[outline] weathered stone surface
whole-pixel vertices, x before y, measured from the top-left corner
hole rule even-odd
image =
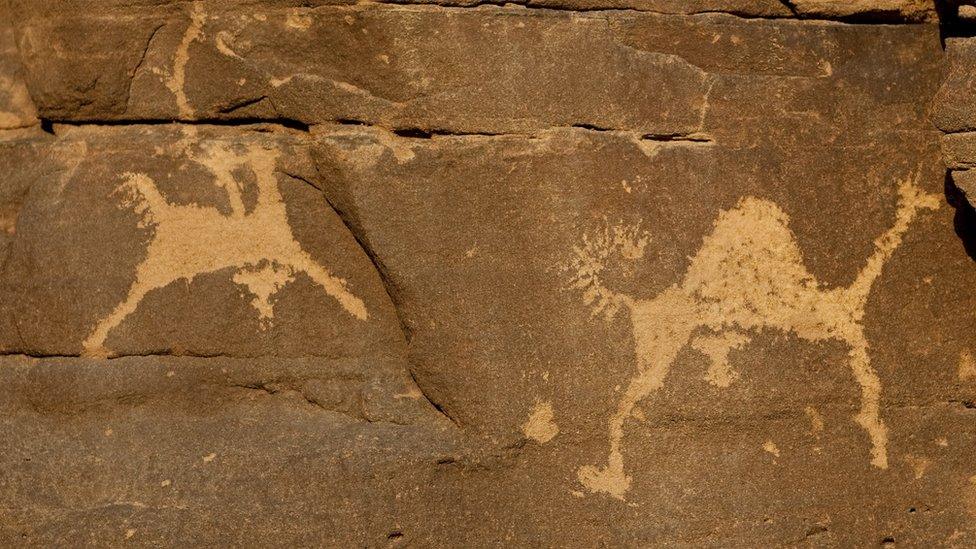
[[[976,78],[976,73],[973,69],[976,58],[976,40],[964,38],[951,38],[946,40],[946,56],[948,64],[948,74],[934,101],[932,120],[937,127],[946,132],[958,132],[976,129]]]
[[[959,133],[947,133],[942,140],[942,150],[944,162],[950,171],[952,181],[957,188],[973,203],[972,197],[976,197],[976,172],[971,169],[976,166],[976,133],[968,132]]]
[[[647,543],[730,543],[750,546],[813,539],[842,546],[892,537],[913,544],[940,544],[969,528],[964,499],[939,499],[939,486],[952,486],[959,498],[968,493],[968,457],[973,445],[970,402],[975,390],[966,369],[972,354],[970,302],[951,302],[975,281],[970,262],[952,234],[949,208],[940,205],[941,173],[933,134],[920,128],[914,145],[901,141],[891,150],[880,140],[860,151],[828,146],[818,150],[834,164],[797,164],[764,165],[773,176],[723,179],[730,172],[748,174],[739,163],[750,151],[713,144],[663,144],[650,158],[629,135],[564,129],[535,137],[438,137],[428,140],[394,138],[378,130],[348,128],[318,132],[320,169],[328,192],[390,276],[411,341],[411,356],[423,389],[467,430],[480,430],[500,444],[516,444],[528,432],[545,453],[524,467],[554,471],[567,494],[545,505],[594,520],[613,516],[614,533],[572,530],[577,539],[639,539]],[[862,313],[854,312],[882,390],[880,416],[886,426],[886,469],[873,464],[869,432],[854,421],[865,401],[847,343],[803,332],[821,321],[801,313],[796,329],[779,329],[774,322],[726,337],[707,328],[684,340],[661,387],[645,396],[620,442],[630,488],[621,494],[633,509],[579,481],[585,465],[606,466],[611,419],[640,370],[642,338],[654,339],[654,325],[643,327],[626,299],[660,302],[672,284],[684,281],[721,211],[744,211],[741,196],[759,196],[783,210],[806,267],[822,284],[823,300],[833,288],[868,292]],[[607,299],[595,315],[584,299],[597,278],[623,302]],[[945,455],[964,472],[931,479],[933,454]],[[495,508],[507,508],[533,489],[515,486],[513,494],[493,486]],[[942,501],[924,533],[913,528],[922,501]],[[899,182],[921,185],[928,197],[917,202],[896,192]],[[570,540],[544,526],[520,539]],[[885,158],[888,164],[869,164],[879,180],[865,180],[862,171],[871,158]],[[921,174],[895,158],[926,158]],[[958,315],[965,325],[948,327],[938,321],[945,315]],[[718,352],[725,341],[731,373],[722,369]],[[699,493],[700,479],[720,469],[721,475]],[[852,519],[866,508],[874,519],[869,525]],[[759,221],[738,234],[765,234]],[[744,268],[741,278],[776,276]],[[838,257],[839,249],[857,250],[858,258]],[[750,153],[769,162],[776,158],[767,150]],[[878,253],[886,241],[895,246],[890,257]],[[858,285],[871,273],[878,276],[867,289]],[[789,181],[816,181],[801,191]],[[789,289],[768,299],[788,299]],[[810,211],[814,203],[831,214]],[[687,491],[685,499],[663,497]]]
[[[5,353],[17,353],[0,361],[3,456],[1,538],[40,544],[121,543],[132,538],[142,544],[219,543],[376,545],[418,520],[424,505],[413,498],[430,499],[430,477],[436,474],[437,462],[456,454],[455,426],[435,410],[417,388],[406,367],[403,336],[385,290],[370,261],[316,188],[305,180],[312,170],[299,135],[265,128],[253,132],[204,127],[133,126],[80,128],[56,127],[58,135],[3,141],[4,203],[14,211],[16,226],[4,263],[0,325]],[[23,358],[23,354],[38,356],[82,354],[123,358]]]
[[[7,2],[17,44],[0,54],[0,77],[25,83],[29,94],[14,129],[0,129],[0,541],[5,545],[559,546],[972,546],[976,540],[976,330],[972,222],[944,188],[946,165],[962,187],[976,156],[965,105],[944,106],[953,86],[968,87],[959,45],[938,105],[931,107],[945,70],[938,26],[851,24],[804,18],[902,22],[929,18],[926,3],[545,0],[522,7],[477,6],[465,0],[403,5],[288,0]]]
[[[252,356],[269,355],[355,357],[369,350],[395,349],[402,339],[389,299],[369,260],[318,191],[308,183],[310,167],[293,135],[251,132],[251,136],[214,129],[149,127],[67,129],[48,154],[48,178],[33,185],[17,224],[18,239],[12,246],[3,277],[17,324],[17,342],[5,347],[9,351],[37,354],[172,354]]]
[[[936,15],[935,2],[931,0],[638,0],[517,0],[513,2],[473,0],[389,0],[380,3],[398,5],[425,5],[474,8],[487,5],[573,11],[618,10],[644,11],[663,14],[689,15],[713,13],[726,13],[748,18],[794,18],[845,19],[881,22],[903,22],[934,21]],[[97,7],[100,14],[131,15],[133,11],[170,11],[179,10],[189,3],[183,0],[62,0],[56,4],[34,3],[27,0],[8,0],[15,15],[28,15],[34,17],[59,17],[74,18],[91,14],[91,10]],[[208,12],[250,11],[271,8],[290,8],[300,15],[311,9],[330,6],[348,6],[357,4],[351,0],[194,0]]]
[[[14,129],[24,128],[38,124],[35,108],[30,97],[24,80],[20,57],[16,48],[14,28],[5,21],[0,23],[0,131]],[[0,4],[0,15],[3,15],[3,6]]]
[[[949,169],[967,169],[972,167],[976,162],[976,133],[970,132],[961,132],[957,133],[950,133],[943,136],[941,142],[943,158],[946,165]]]
[[[359,229],[400,289],[410,294],[410,285],[396,283],[396,277],[425,272],[436,277],[460,274],[463,270],[432,268],[446,261],[465,263],[469,251],[476,256],[478,235],[498,235],[505,259],[528,252],[524,260],[498,261],[500,268],[515,268],[519,274],[498,275],[500,280],[537,280],[547,292],[545,299],[514,298],[532,309],[563,295],[557,274],[560,255],[577,246],[579,224],[594,216],[619,216],[616,210],[629,207],[630,222],[642,218],[655,225],[644,228],[670,244],[657,251],[658,289],[667,287],[714,221],[717,211],[731,207],[743,194],[771,195],[793,218],[805,256],[817,277],[834,286],[854,278],[878,235],[889,225],[897,181],[916,171],[921,160],[929,177],[940,168],[932,153],[937,144],[924,119],[925,101],[911,98],[931,95],[939,74],[935,63],[919,79],[919,87],[890,94],[886,88],[900,77],[899,52],[886,45],[896,31],[907,44],[912,33],[885,29],[868,41],[861,30],[862,50],[888,48],[888,63],[873,57],[876,73],[868,76],[843,53],[823,59],[800,49],[793,64],[774,66],[755,76],[719,73],[711,78],[711,100],[700,129],[710,140],[653,140],[625,131],[554,130],[530,136],[399,139],[381,130],[315,128],[320,145],[320,172],[329,173],[322,184],[336,188],[333,200]],[[853,36],[851,27],[838,26],[826,32],[822,27],[808,32],[814,52],[845,52],[838,43]],[[802,34],[803,26],[763,22],[743,25],[742,35],[751,30],[755,44],[744,43],[741,49],[762,48],[785,29]],[[491,295],[496,291],[468,280],[457,281],[449,292],[438,279],[415,295],[442,294],[446,307],[454,307],[462,287],[477,287]],[[826,208],[841,219],[859,219],[862,232],[854,233],[843,223],[817,216],[807,219],[803,215],[809,204],[831,204]],[[716,70],[753,65],[748,56],[710,57],[701,51],[701,62]],[[471,226],[467,241],[459,234],[450,254],[430,256],[465,226]],[[864,163],[875,154],[889,159],[884,165],[872,164],[873,183],[864,182]],[[417,321],[413,337],[437,318],[455,318],[445,311]],[[882,128],[881,120],[900,120],[901,126]],[[467,369],[454,371],[477,386]],[[804,70],[822,77],[797,78],[795,74]],[[512,312],[513,303],[498,308],[500,315]],[[635,200],[635,188],[653,195]],[[552,257],[540,258],[540,241]],[[881,99],[865,110],[866,97]],[[794,86],[792,95],[782,94],[787,85]],[[490,269],[480,268],[470,274],[477,276]],[[817,181],[799,187],[793,181]],[[540,235],[539,225],[552,225]],[[406,260],[401,269],[391,262]],[[804,92],[795,91],[799,79]]]
[[[25,21],[21,39],[33,92],[43,116],[63,119],[288,118],[310,123],[352,119],[393,128],[418,128],[430,131],[490,133],[529,131],[546,127],[579,124],[657,134],[694,133],[707,100],[709,60],[717,56],[744,66],[751,60],[807,75],[821,74],[832,69],[820,62],[830,54],[812,47],[807,55],[786,54],[800,25],[779,27],[768,44],[749,38],[763,23],[722,15],[683,17],[605,12],[589,14],[489,8],[475,10],[414,7],[322,7],[314,10],[272,9],[253,17],[192,4],[183,11],[152,11],[116,23],[90,18],[35,18]],[[88,41],[86,26],[100,26],[99,40]],[[458,71],[461,66],[478,67],[470,71]]]
[[[952,38],[946,41],[946,56],[948,63],[948,73],[934,100],[932,119],[936,126],[946,133],[942,140],[942,148],[944,161],[950,172],[953,185],[962,195],[961,207],[971,209],[976,200],[976,172],[970,171],[976,164],[976,135],[971,130],[976,129],[976,110],[973,106],[976,94],[976,38]]]
[[[782,0],[519,0],[515,2],[467,0],[391,0],[381,3],[406,5],[421,4],[464,7],[476,7],[484,5],[501,5],[572,10],[626,9],[671,14],[730,13],[750,17],[788,17],[796,15]],[[188,2],[181,0],[62,0],[57,5],[32,3],[28,0],[9,0],[16,13],[26,13],[38,17],[90,15],[90,11],[96,3],[100,12],[113,14],[130,13],[134,10],[181,10]],[[299,16],[309,9],[326,6],[347,6],[357,4],[352,0],[197,0],[193,3],[200,5],[209,12],[226,12],[273,8],[293,8]],[[889,0],[877,0],[874,4],[890,4]]]
[[[210,14],[197,4],[170,20],[147,16],[121,26],[104,64],[86,63],[87,74],[71,69],[72,55],[54,55],[58,51],[78,51],[88,59],[106,47],[101,43],[65,44],[83,34],[77,26],[103,24],[96,21],[33,20],[27,23],[22,41],[35,95],[43,115],[60,118],[198,118],[285,117],[310,122],[352,119],[398,127],[484,132],[510,132],[550,125],[586,124],[631,128],[649,133],[682,133],[694,131],[705,98],[704,73],[677,57],[642,52],[615,41],[607,17],[526,12],[373,7],[355,8],[325,8],[297,14],[292,10],[274,11],[255,18],[223,13]],[[456,71],[458,65],[481,66],[480,71]],[[572,54],[584,48],[589,53],[583,62]],[[629,74],[633,79],[612,78],[617,74]]]
[[[451,438],[422,414],[393,412],[394,394],[387,393],[384,400],[359,364],[322,360],[132,357],[107,361],[72,358],[46,359],[0,358],[0,378],[6,390],[0,398],[3,472],[0,479],[5,511],[0,516],[0,537],[8,544],[77,546],[134,544],[141,545],[380,545],[423,521],[425,501],[431,501],[437,461],[453,454]]]
[[[43,173],[43,163],[37,162],[47,148],[46,143],[50,141],[49,136],[27,135],[18,131],[5,131],[0,133],[0,170],[0,233],[0,264],[4,264],[9,246],[16,236],[16,225],[18,217],[32,183]]]
[[[909,29],[738,22],[728,28],[744,42],[726,56],[686,31],[687,42],[670,46],[711,73],[708,108],[699,130],[705,141],[643,139],[633,132],[557,129],[524,136],[434,136],[430,139],[401,139],[380,129],[316,127],[317,157],[326,192],[387,271],[410,338],[412,360],[424,391],[465,428],[513,445],[528,431],[557,448],[565,489],[608,514],[619,497],[637,509],[611,521],[641,541],[761,545],[816,536],[825,544],[880,543],[888,537],[922,545],[970,536],[964,500],[946,501],[924,534],[909,526],[919,507],[911,500],[939,498],[915,480],[925,478],[935,448],[973,448],[967,402],[975,388],[957,376],[973,353],[971,300],[951,301],[975,282],[971,261],[952,233],[951,209],[943,205],[938,140],[924,116],[940,77],[936,36]],[[784,34],[791,38],[790,58],[759,53]],[[971,474],[965,466],[949,483],[962,498]],[[720,470],[723,476],[697,497],[696,481]],[[835,310],[806,309],[801,304],[826,302],[846,294]],[[621,35],[654,42],[635,21]],[[756,245],[781,251],[759,260],[749,250]],[[737,498],[784,507],[736,507]],[[771,463],[781,471],[780,481],[758,470]],[[858,510],[870,509],[871,525],[857,523]],[[934,425],[951,430],[943,447]],[[944,326],[944,315],[961,319],[962,325]],[[772,524],[768,534],[756,532],[755,524]],[[666,532],[670,516],[682,533]],[[734,479],[762,479],[745,488]],[[688,499],[663,498],[687,489]]]
[[[789,0],[788,3],[797,14],[808,17],[816,17],[832,19],[837,18],[872,18],[886,20],[900,20],[915,21],[934,20],[936,15],[935,0]]]

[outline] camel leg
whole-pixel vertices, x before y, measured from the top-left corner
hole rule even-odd
[[[664,359],[656,361],[632,380],[618,405],[616,413],[611,417],[609,424],[610,448],[606,467],[597,467],[589,465],[581,467],[578,472],[579,481],[592,492],[603,492],[622,500],[631,483],[631,477],[625,474],[623,456],[621,450],[624,433],[624,423],[632,416],[634,409],[639,402],[661,387],[673,361]]]
[[[695,327],[694,310],[685,297],[671,290],[649,302],[638,302],[631,311],[638,362],[638,373],[631,381],[619,403],[616,412],[609,421],[610,450],[606,467],[584,466],[577,471],[580,482],[592,492],[603,492],[622,500],[630,486],[631,478],[625,474],[621,448],[626,420],[631,417],[637,404],[649,395],[663,386],[664,380],[680,350],[686,345]]]
[[[107,316],[100,321],[82,344],[84,356],[107,357],[111,353],[104,346],[110,331],[119,325],[125,317],[134,312],[143,298],[151,289],[163,287],[173,281],[159,275],[168,269],[158,269],[158,261],[153,261],[159,229],[157,226],[156,232],[147,249],[147,261],[152,261],[152,266],[144,262],[137,267],[135,280],[130,287],[126,299],[122,302]],[[135,211],[146,221],[153,224],[158,222],[157,216],[165,216],[170,207],[150,177],[143,173],[126,173],[121,187],[135,192],[138,196],[135,200]]]
[[[105,358],[110,355],[110,351],[105,347],[105,343],[111,330],[118,326],[127,316],[135,311],[141,301],[152,287],[144,282],[137,276],[136,280],[132,285],[125,300],[115,307],[113,311],[99,322],[83,343],[83,356]]]
[[[860,344],[853,344],[849,355],[852,369],[856,379],[861,387],[861,408],[854,420],[867,432],[872,444],[872,465],[885,470],[888,466],[887,453],[887,430],[880,416],[880,405],[881,383],[876,373],[870,365],[867,344],[862,341]]]
[[[364,302],[359,298],[348,291],[345,285],[345,281],[333,275],[329,271],[318,264],[304,251],[300,251],[297,255],[301,258],[290,266],[297,271],[304,271],[317,283],[323,287],[328,294],[337,300],[344,309],[359,320],[366,320],[369,316]]]

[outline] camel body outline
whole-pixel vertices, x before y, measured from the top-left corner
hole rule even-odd
[[[880,416],[881,381],[871,366],[862,321],[870,289],[921,209],[935,210],[941,205],[937,196],[925,193],[918,187],[919,171],[899,183],[895,224],[874,241],[875,250],[850,286],[825,289],[806,268],[786,213],[771,201],[752,197],[741,198],[733,209],[721,211],[681,279],[651,299],[639,299],[609,289],[601,283],[602,262],[614,249],[630,260],[641,258],[648,239],[632,228],[607,232],[576,247],[576,275],[571,286],[583,292],[584,302],[610,320],[622,309],[629,311],[637,359],[637,373],[630,381],[609,421],[610,450],[605,466],[585,465],[577,470],[578,481],[592,493],[604,493],[622,500],[632,483],[624,468],[622,446],[626,421],[634,416],[638,403],[661,387],[679,353],[688,344],[705,354],[710,362],[706,379],[720,387],[728,386],[737,377],[728,364],[729,352],[750,342],[750,334],[776,328],[810,341],[838,340],[849,346],[848,362],[861,389],[861,408],[854,418],[870,437],[872,466],[887,469],[887,429]],[[711,333],[695,336],[702,328]]]
[[[140,227],[151,227],[152,234],[146,248],[146,257],[136,268],[136,274],[125,298],[105,317],[99,321],[82,344],[84,356],[107,357],[112,353],[105,346],[109,333],[138,308],[142,300],[150,291],[163,288],[179,280],[192,281],[196,276],[229,268],[237,269],[232,279],[255,297],[252,301],[264,328],[273,318],[272,296],[300,272],[304,272],[356,319],[365,320],[369,317],[365,304],[347,289],[347,283],[314,261],[293,236],[275,175],[278,152],[257,144],[243,146],[243,153],[237,153],[229,143],[210,142],[203,145],[204,155],[194,155],[187,144],[184,149],[191,160],[203,166],[214,176],[215,184],[226,191],[231,211],[229,215],[222,214],[216,207],[202,207],[196,204],[178,205],[168,203],[152,179],[144,173],[124,172],[122,184],[116,190],[127,195],[122,205],[131,208],[141,216]],[[257,187],[257,200],[251,211],[246,211],[240,185],[233,172],[244,169],[253,172]]]

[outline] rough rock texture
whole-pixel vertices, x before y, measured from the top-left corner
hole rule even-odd
[[[784,4],[801,17],[809,17],[867,19],[876,18],[912,21],[934,20],[936,13],[936,1],[930,0],[784,0]]]
[[[945,133],[942,142],[942,147],[944,160],[951,173],[952,181],[965,200],[976,203],[976,172],[970,171],[976,163],[976,129],[976,64],[976,39],[959,37],[946,40],[946,54],[948,65],[948,74],[935,99],[932,118],[934,124]]]
[[[9,26],[0,27],[0,130],[10,130],[30,127],[38,123],[35,108],[27,89],[24,79],[22,63],[17,49],[14,28]]]
[[[967,547],[976,545],[976,288],[973,211],[960,199],[976,163],[973,39],[949,36],[929,3],[906,1],[837,2],[544,0],[497,7],[474,1],[372,4],[320,1],[8,0],[0,16],[0,526],[3,546],[466,546],[856,546]]]

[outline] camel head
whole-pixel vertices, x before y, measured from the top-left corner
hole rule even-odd
[[[610,278],[626,277],[632,273],[634,263],[644,258],[645,250],[650,238],[641,228],[639,224],[620,224],[611,226],[604,218],[602,225],[595,231],[584,234],[581,244],[574,246],[573,258],[563,267],[570,275],[570,288],[582,292],[583,301],[591,308],[594,316],[602,316],[609,320],[613,318],[623,305],[630,305],[633,301],[631,297],[609,285]]]

